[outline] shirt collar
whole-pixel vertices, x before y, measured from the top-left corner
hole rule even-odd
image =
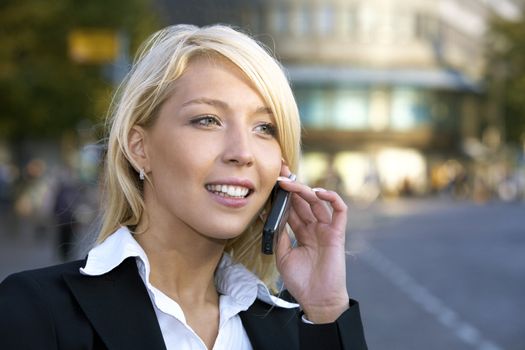
[[[234,263],[228,254],[224,254],[216,271],[215,280],[218,292],[223,295],[230,297],[232,301],[246,309],[254,302],[256,298],[270,305],[285,308],[295,308],[300,306],[297,304],[288,302],[271,294],[266,285],[254,274],[245,268],[242,264]],[[133,237],[128,228],[123,226],[118,229],[101,243],[90,250],[85,267],[79,269],[83,275],[98,276],[106,273],[112,270],[122,263],[127,257],[135,257],[144,270],[139,272],[146,285],[149,285],[149,274],[150,270],[149,261],[145,252]]]

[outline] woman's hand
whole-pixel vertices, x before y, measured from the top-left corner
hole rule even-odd
[[[347,206],[337,193],[319,189],[312,189],[305,185],[284,179],[279,183],[283,189],[293,193],[288,222],[297,240],[297,246],[292,248],[292,243],[286,232],[282,232],[277,243],[276,256],[277,267],[282,277],[285,286],[302,307],[307,319],[314,323],[327,323],[334,322],[349,306],[349,298],[346,285],[345,248],[345,234],[347,218]],[[291,171],[284,165],[281,175],[288,176]]]

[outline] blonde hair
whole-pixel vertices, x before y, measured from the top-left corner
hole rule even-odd
[[[201,28],[190,25],[174,25],[161,30],[152,35],[141,47],[131,70],[115,95],[108,120],[109,132],[106,162],[105,186],[106,206],[104,210],[102,226],[97,240],[98,244],[104,240],[122,225],[134,227],[138,224],[144,211],[142,184],[137,175],[138,166],[134,162],[127,143],[129,133],[134,125],[148,126],[153,123],[163,102],[169,97],[173,84],[184,72],[193,58],[202,55],[217,55],[225,58],[241,69],[254,86],[273,113],[277,127],[277,137],[283,157],[293,172],[297,170],[300,153],[300,122],[297,107],[287,79],[280,65],[261,45],[248,36],[227,26],[215,25]],[[261,220],[256,220],[238,237],[227,242],[225,251],[231,255],[234,261],[244,265],[274,289],[277,275],[273,257],[260,254],[260,243],[262,224]]]

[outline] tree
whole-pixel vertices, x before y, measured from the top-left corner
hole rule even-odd
[[[505,125],[506,141],[512,144],[520,144],[525,141],[525,14],[518,20],[507,20],[500,18],[496,18],[492,21],[489,37],[489,70],[489,84],[496,87],[498,95],[500,96],[499,101]]]
[[[108,76],[104,77],[104,68],[98,64],[80,64],[72,60],[68,54],[68,35],[76,29],[97,28],[126,32],[131,40],[132,52],[146,36],[159,27],[159,21],[149,0],[94,0],[86,1],[64,0],[47,1],[33,0],[4,0],[0,6],[0,89],[0,138],[16,139],[25,138],[44,138],[55,137],[67,130],[74,129],[80,121],[89,120],[97,123],[105,114],[110,96],[114,87]]]

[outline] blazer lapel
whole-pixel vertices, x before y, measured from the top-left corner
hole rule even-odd
[[[64,274],[64,278],[80,306],[105,344],[110,349],[147,349],[162,350],[166,349],[156,315],[145,287],[138,273],[134,258],[128,258],[113,270],[102,276],[87,276],[79,274]]]
[[[277,307],[273,307],[258,300],[247,310],[240,313],[241,320],[253,346],[254,350],[272,350],[283,349],[290,350],[299,348],[298,319],[298,314],[297,309],[286,309]]]

